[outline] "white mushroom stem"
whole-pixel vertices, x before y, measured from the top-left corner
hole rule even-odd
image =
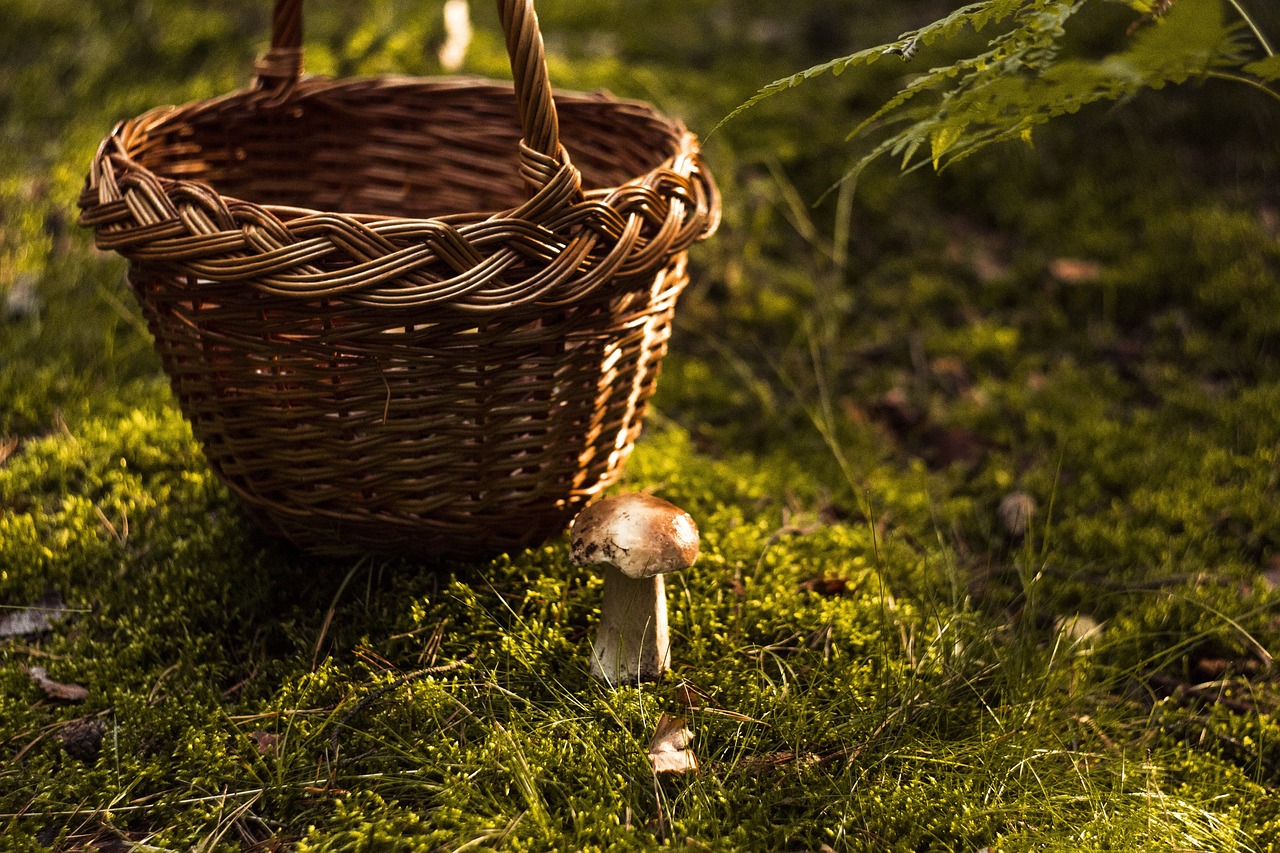
[[[591,657],[591,674],[613,685],[658,679],[670,666],[670,647],[664,579],[662,574],[640,579],[629,578],[612,565],[604,568],[604,584],[601,619]]]

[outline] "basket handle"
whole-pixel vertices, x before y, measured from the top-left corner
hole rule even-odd
[[[540,194],[544,196],[536,207],[545,212],[548,191],[559,187],[560,191],[552,193],[560,203],[581,198],[581,179],[560,142],[558,117],[546,64],[544,46],[533,0],[496,0],[511,66],[516,100],[523,137],[520,148],[520,169],[532,200]],[[302,43],[303,23],[302,0],[275,0],[272,19],[272,33],[269,51],[255,64],[257,87],[270,90],[287,89],[297,82],[302,72]]]

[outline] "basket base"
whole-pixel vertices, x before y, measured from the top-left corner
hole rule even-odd
[[[417,519],[405,518],[335,519],[332,526],[320,526],[314,516],[300,516],[292,523],[278,513],[269,518],[260,513],[255,515],[256,522],[270,535],[284,539],[308,554],[323,557],[348,557],[365,554],[409,558],[427,562],[454,561],[479,562],[535,547],[565,532],[584,500],[564,508],[552,517],[541,511],[535,523],[514,526],[512,517],[497,519],[486,529],[482,519],[471,518],[450,526],[438,518]]]

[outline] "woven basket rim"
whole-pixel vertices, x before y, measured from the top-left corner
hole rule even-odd
[[[303,74],[285,95],[269,94],[251,85],[214,96],[154,107],[134,117],[120,121],[103,145],[132,124],[154,132],[179,127],[227,105],[245,106],[247,113],[284,108],[316,99],[345,88],[381,87],[454,92],[491,92],[503,97],[515,95],[513,81],[474,75],[414,75],[398,74],[331,76],[320,74]],[[121,152],[139,174],[152,174],[161,186],[200,187],[232,204],[269,211],[285,222],[304,216],[343,216],[362,223],[400,222],[410,224],[437,222],[456,224],[507,217],[519,206],[421,217],[352,210],[337,210],[253,200],[219,189],[213,181],[177,179],[160,175],[125,150]],[[665,129],[671,144],[669,154],[655,163],[655,169],[668,165],[674,157],[696,156],[700,149],[697,137],[688,131],[682,120],[643,100],[620,97],[605,89],[581,90],[553,88],[557,104],[570,110],[599,106],[614,110],[633,110]],[[585,190],[588,198],[608,192],[612,187]]]
[[[117,251],[131,260],[168,263],[185,274],[212,280],[243,279],[260,291],[306,299],[340,296],[369,304],[410,304],[485,313],[537,302],[553,304],[579,300],[612,279],[652,275],[668,257],[713,234],[720,218],[718,190],[699,158],[697,137],[652,107],[593,94],[569,99],[566,105],[637,111],[666,126],[672,151],[651,170],[617,186],[582,192],[580,173],[568,163],[547,161],[544,187],[518,207],[422,218],[247,201],[202,181],[158,176],[134,156],[152,138],[218,108],[282,107],[360,84],[350,78],[300,83],[291,99],[247,89],[175,107],[159,107],[121,124],[103,141],[80,199],[82,223],[95,228],[98,248]],[[509,92],[501,82],[460,83],[450,78],[443,85],[451,92]],[[398,279],[433,265],[432,281],[407,288]],[[392,87],[437,86],[427,78],[397,78]],[[311,261],[345,254],[345,259],[318,267]]]
[[[653,276],[667,259],[715,232],[720,218],[719,192],[700,159],[697,137],[646,102],[551,89],[532,0],[498,0],[514,78],[509,82],[469,76],[300,77],[301,0],[277,0],[271,48],[252,86],[175,106],[158,107],[119,124],[100,144],[79,200],[82,224],[94,228],[97,245],[139,262],[162,263],[195,279],[242,280],[262,292],[308,299],[339,297],[369,305],[414,305],[488,314],[530,304],[565,304],[585,297],[610,281]],[[421,218],[258,201],[223,194],[216,185],[196,179],[155,174],[137,153],[170,150],[162,135],[220,109],[229,112],[281,109],[358,87],[377,87],[392,103],[396,92],[412,89],[512,98],[520,133],[512,138],[513,175],[525,188],[525,201],[507,209],[468,210],[455,202],[444,215]],[[627,112],[662,126],[662,149],[650,159],[619,155],[617,172],[627,177],[617,186],[584,190],[583,177],[561,142],[556,99],[572,111],[580,105]],[[641,162],[653,168],[632,175]],[[476,199],[503,197],[492,192]]]

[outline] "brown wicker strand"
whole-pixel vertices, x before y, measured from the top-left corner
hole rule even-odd
[[[510,58],[518,109],[521,116],[525,144],[534,151],[562,163],[566,159],[559,140],[558,119],[546,67],[543,42],[537,17],[531,0],[498,0],[499,13]]]
[[[303,40],[302,0],[276,0],[273,8],[271,40],[270,45],[272,49],[301,49]]]

